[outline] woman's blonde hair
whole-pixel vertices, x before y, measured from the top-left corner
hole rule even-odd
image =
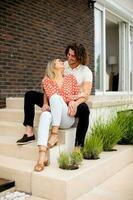
[[[53,79],[55,76],[54,70],[55,64],[56,59],[52,59],[54,60],[48,62],[45,73],[45,76],[47,76],[51,79]]]

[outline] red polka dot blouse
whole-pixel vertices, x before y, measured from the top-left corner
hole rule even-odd
[[[49,99],[53,94],[57,94],[63,97],[64,101],[67,103],[68,103],[73,100],[75,100],[77,95],[79,94],[80,88],[75,77],[72,75],[68,75],[64,77],[61,87],[59,87],[57,83],[53,80],[47,77],[44,78],[42,82],[43,86],[43,90],[44,89],[46,94],[48,98]]]

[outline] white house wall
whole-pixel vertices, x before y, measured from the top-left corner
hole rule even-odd
[[[91,97],[88,103],[90,110],[90,119],[89,117],[90,122],[88,132],[89,134],[90,132],[91,126],[92,128],[94,124],[98,119],[102,119],[105,123],[106,122],[111,118],[117,115],[117,112],[125,110],[129,110],[132,109],[133,111],[133,97],[132,95],[126,96],[107,96],[101,95],[103,96],[91,96]]]

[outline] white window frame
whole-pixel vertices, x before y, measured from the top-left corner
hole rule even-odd
[[[104,78],[102,85],[103,83],[102,89],[103,87],[103,91],[96,90],[95,95],[98,95],[105,94],[111,95],[130,94],[128,93],[132,94],[133,92],[133,91],[130,91],[130,69],[129,71],[130,62],[129,64],[130,58],[130,45],[129,41],[130,37],[130,26],[132,26],[132,24],[130,24],[130,22],[121,16],[115,13],[111,10],[96,2],[94,7],[102,11],[103,15],[103,19],[102,23],[103,27],[102,26],[103,42],[102,54],[101,56],[103,64],[103,80]],[[106,22],[106,18],[105,14],[107,10],[108,12],[112,13],[115,16],[122,20],[124,22],[126,22],[127,29],[126,30],[126,36],[127,34],[126,41],[127,41],[126,46],[127,44],[126,50],[127,48],[126,53],[127,57],[128,57],[126,65],[126,69],[128,70],[128,81],[126,86],[125,84],[125,80],[126,76],[124,73],[124,90],[122,91],[111,91],[106,92],[106,60],[106,32],[105,28]],[[121,60],[120,59],[119,62],[119,66],[121,62]],[[119,49],[120,51],[120,46]],[[125,72],[125,69],[124,70]]]
[[[129,90],[130,90],[130,94],[133,94],[133,55],[132,57],[131,52],[133,52],[133,31],[132,33],[132,50],[131,51],[129,50],[129,76],[131,79],[130,72],[132,72],[132,84],[130,79],[130,85],[131,83]],[[130,30],[130,26],[132,29],[133,30],[133,24],[129,23],[129,32]],[[129,41],[130,39],[130,35],[129,36]],[[130,49],[130,44],[129,45],[129,49]],[[128,33],[130,34],[130,32]],[[128,42],[130,43],[130,41]],[[132,87],[132,91],[131,89]]]
[[[95,4],[95,8],[101,11],[103,15],[102,18],[103,20],[101,24],[102,24],[102,26],[101,31],[103,36],[102,39],[103,39],[102,44],[101,59],[101,63],[103,67],[102,70],[100,68],[100,75],[104,78],[106,74],[105,75],[106,65],[106,58],[105,43],[106,40],[105,35],[105,24],[104,26],[105,22],[105,7],[96,2]],[[104,94],[106,91],[106,82],[104,85],[104,80],[101,82],[100,80],[100,84],[102,84],[101,86],[103,89],[103,91],[96,90],[96,93],[94,94],[99,95]]]

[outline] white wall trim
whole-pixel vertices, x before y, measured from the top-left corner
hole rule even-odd
[[[114,0],[97,0],[97,2],[101,4],[114,13],[115,13],[119,16],[120,16],[126,20],[128,20],[132,25],[133,23],[133,12],[130,11],[122,5],[118,3],[113,1]],[[125,2],[126,4],[126,1]]]

